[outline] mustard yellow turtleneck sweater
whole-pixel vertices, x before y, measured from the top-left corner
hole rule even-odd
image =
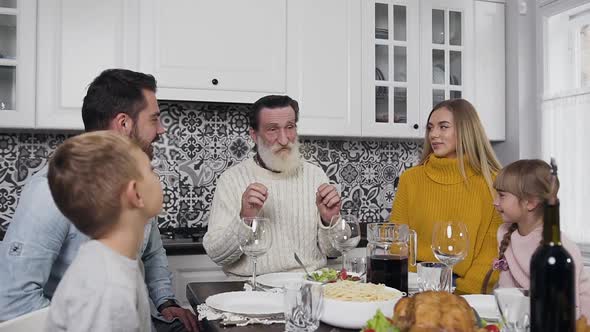
[[[425,164],[414,167],[406,171],[401,175],[390,218],[391,222],[407,224],[418,233],[418,261],[437,261],[433,254],[431,247],[432,234],[434,225],[437,221],[460,221],[466,224],[470,240],[470,249],[467,257],[460,263],[454,266],[453,272],[459,276],[457,280],[457,291],[464,293],[479,293],[485,276],[498,252],[496,238],[497,229],[502,223],[502,219],[493,206],[493,199],[483,176],[476,173],[465,161],[466,183],[458,168],[457,159],[441,158],[431,155]],[[494,285],[498,279],[495,272],[489,285]]]

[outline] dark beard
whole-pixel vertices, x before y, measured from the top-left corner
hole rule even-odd
[[[154,154],[154,150],[152,144],[152,143],[157,141],[159,138],[159,136],[156,136],[153,142],[146,142],[140,139],[138,135],[137,127],[135,126],[134,125],[130,134],[130,139],[142,149],[146,154],[150,160],[153,160]]]

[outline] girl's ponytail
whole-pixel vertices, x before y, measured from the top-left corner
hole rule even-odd
[[[494,260],[492,268],[490,268],[485,277],[482,285],[481,292],[483,294],[487,294],[488,284],[492,275],[492,273],[496,270],[508,271],[508,265],[505,259],[505,253],[510,243],[512,233],[518,229],[518,223],[512,223],[507,231],[504,235],[500,245],[498,258]]]

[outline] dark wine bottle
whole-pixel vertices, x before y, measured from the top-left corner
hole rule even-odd
[[[557,167],[553,158],[551,162],[552,172],[552,197],[544,203],[543,230],[543,240],[541,245],[532,256],[530,268],[531,332],[550,331],[555,332],[564,331],[571,332],[575,331],[576,314],[575,299],[576,292],[575,285],[575,266],[572,257],[562,245],[559,220],[559,202],[557,198]]]

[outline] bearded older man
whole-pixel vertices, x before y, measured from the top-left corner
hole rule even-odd
[[[250,119],[250,135],[256,145],[257,154],[224,172],[218,180],[207,231],[203,243],[205,249],[212,260],[223,267],[226,272],[244,276],[252,274],[250,258],[241,252],[236,236],[237,232],[245,231],[241,219],[245,217],[262,216],[270,219],[273,244],[266,254],[257,259],[257,272],[262,274],[272,272],[293,270],[299,268],[293,254],[297,253],[307,268],[312,270],[325,266],[327,256],[334,257],[340,254],[330,245],[328,237],[329,225],[332,217],[340,213],[340,197],[335,187],[331,185],[325,173],[318,167],[301,160],[297,135],[298,103],[287,96],[270,95],[260,99],[254,104]]]

